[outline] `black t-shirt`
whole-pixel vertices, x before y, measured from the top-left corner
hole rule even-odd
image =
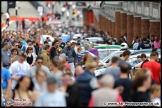
[[[147,92],[139,92],[137,91],[133,93],[132,96],[132,101],[135,102],[150,102],[150,98]]]
[[[151,47],[150,43],[148,42],[143,42],[142,46],[140,47],[143,49],[150,49]]]
[[[143,65],[143,64],[149,61],[147,58],[141,65],[141,69]]]
[[[53,59],[56,55],[57,57],[56,49],[57,48],[53,47],[50,49],[50,59]]]
[[[65,46],[65,43],[63,41],[60,46],[63,50]]]
[[[124,88],[124,90],[121,95],[123,99],[123,101],[127,102],[125,101],[131,102],[132,101],[131,97],[131,93],[129,92],[131,92],[132,82],[129,78],[121,78],[115,81],[114,89],[115,88],[121,86],[125,87]]]

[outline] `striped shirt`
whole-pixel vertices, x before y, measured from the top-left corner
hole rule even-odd
[[[84,51],[78,54],[78,61],[79,63],[82,59],[82,58],[84,55],[90,53],[86,51]]]

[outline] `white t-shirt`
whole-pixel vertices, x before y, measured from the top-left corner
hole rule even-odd
[[[16,62],[12,63],[9,69],[9,73],[10,72],[12,76],[20,77],[25,76],[27,72],[30,67],[30,65],[25,61],[22,63],[17,62],[19,61],[14,61]],[[10,89],[14,89],[17,83],[17,81],[16,80],[12,80],[12,88]]]
[[[66,15],[69,16],[69,11],[68,12],[67,10]]]
[[[8,13],[5,13],[6,20],[7,19],[10,17]]]
[[[76,6],[74,5],[72,5],[72,9],[75,9]]]
[[[65,12],[66,8],[64,7],[62,7],[61,11],[62,9],[62,12]]]

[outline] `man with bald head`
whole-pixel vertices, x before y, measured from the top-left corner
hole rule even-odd
[[[82,73],[84,72],[83,68],[79,65],[75,67],[75,72],[76,76],[77,76]]]

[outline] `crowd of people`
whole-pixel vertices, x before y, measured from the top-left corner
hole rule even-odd
[[[160,41],[152,36],[150,40],[149,40],[148,36],[140,40],[137,35],[132,42],[132,47],[136,49],[141,49],[154,48],[150,55],[150,60],[146,59],[146,54],[141,54],[140,58],[141,58],[143,62],[141,66],[136,68],[136,72],[134,74],[132,71],[131,65],[125,61],[130,57],[130,51],[128,50],[124,51],[120,58],[116,57],[111,58],[111,62],[107,67],[104,74],[97,76],[96,77],[94,72],[101,64],[99,64],[99,55],[98,50],[94,48],[94,44],[90,44],[89,48],[84,44],[90,43],[85,37],[82,41],[79,37],[75,41],[73,38],[73,34],[81,34],[86,37],[103,37],[105,43],[110,44],[120,44],[124,42],[126,43],[126,35],[121,37],[121,40],[117,41],[107,32],[105,33],[100,30],[96,30],[93,28],[81,27],[67,26],[63,23],[61,27],[47,25],[46,24],[40,27],[35,26],[22,28],[16,31],[10,30],[4,30],[1,34],[1,87],[2,101],[6,99],[6,103],[11,103],[10,99],[22,99],[25,101],[16,101],[10,106],[17,106],[21,105],[30,106],[58,106],[62,107],[81,106],[91,107],[98,106],[105,106],[104,102],[153,102],[152,106],[161,106],[161,65],[159,62],[159,55],[156,49],[160,48]],[[61,36],[62,34],[66,34],[70,36],[70,39],[67,43],[63,42]],[[55,41],[51,41],[50,38],[46,38],[42,44],[41,39],[41,35],[49,35],[53,37]],[[95,55],[95,57],[83,50],[83,47]],[[149,42],[150,47],[146,47]]]

